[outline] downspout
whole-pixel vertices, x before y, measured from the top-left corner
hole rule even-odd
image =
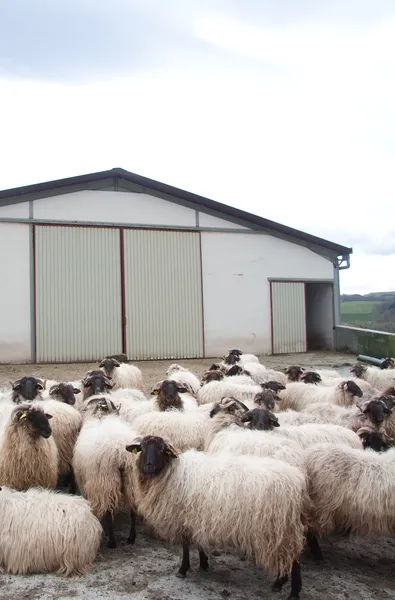
[[[343,255],[339,258],[338,256],[333,262],[334,266],[334,300],[333,312],[334,322],[334,347],[337,351],[337,340],[336,329],[341,323],[340,296],[340,279],[339,274],[340,270],[350,269],[350,255]]]

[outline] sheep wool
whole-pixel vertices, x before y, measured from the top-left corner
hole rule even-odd
[[[271,432],[259,432],[263,435],[268,436],[276,436],[290,439],[295,441],[304,449],[312,445],[320,443],[331,443],[346,444],[352,448],[359,449],[363,448],[362,442],[356,433],[345,427],[329,424],[315,424],[308,423],[298,426],[280,427]]]
[[[92,513],[88,502],[82,498],[44,489],[34,488],[22,492],[3,487],[0,491],[0,518],[2,525],[0,529],[0,571],[16,575],[31,573],[55,572],[59,575],[84,575],[91,566],[99,550],[102,531],[101,525]]]
[[[138,466],[142,454],[136,458],[137,465],[133,469],[133,484],[139,513],[157,531],[158,535],[172,543],[181,543],[185,531],[190,532],[192,539],[203,548],[235,548],[273,575],[290,573],[294,561],[298,560],[304,541],[304,527],[302,521],[308,501],[305,478],[299,469],[277,460],[252,456],[235,456],[228,452],[211,455],[193,449],[168,460],[164,469],[154,477],[143,477]]]
[[[309,482],[308,487],[314,510],[312,521],[315,535],[326,536],[334,532],[348,530],[353,534],[363,536],[392,536],[395,529],[395,448],[381,454],[369,449],[361,451],[343,445],[319,444],[307,450],[305,454],[305,461]]]
[[[200,388],[200,382],[196,375],[189,370],[176,364],[172,364],[166,372],[167,378],[174,381],[185,384],[189,386],[193,394],[197,394]]]
[[[201,450],[203,449],[208,428],[210,425],[209,411],[203,411],[197,410],[193,412],[184,413],[177,411],[155,412],[140,416],[138,419],[134,420],[133,426],[140,436],[150,435],[162,437],[167,439],[178,449],[182,451],[195,448]]]
[[[213,381],[201,387],[197,396],[197,401],[199,405],[215,402],[214,403],[220,402],[223,397],[232,397],[238,400],[243,401],[249,400],[253,401],[257,393],[261,392],[262,388],[258,385],[244,385],[232,384],[233,377],[222,381]]]

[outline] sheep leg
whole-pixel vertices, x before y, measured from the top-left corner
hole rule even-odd
[[[311,531],[308,531],[306,535],[307,542],[314,559],[314,560],[318,561],[322,561],[323,559],[323,555],[316,537]]]
[[[69,485],[70,485],[69,489],[69,493],[75,495],[77,492],[77,488],[74,474],[73,470],[71,470],[68,477]]]
[[[108,548],[116,548],[116,544],[115,539],[113,527],[113,518],[110,512],[108,511],[107,511],[104,517],[104,521],[106,525],[108,537],[108,545],[107,543]]]
[[[283,586],[288,580],[288,576],[286,575],[280,577],[280,575],[279,575],[276,580],[272,587],[272,591],[281,591]]]
[[[291,577],[291,591],[288,599],[298,599],[300,598],[299,594],[302,589],[302,585],[301,572],[300,563],[295,560],[292,566]]]
[[[127,539],[128,544],[134,544],[136,539],[136,514],[134,510],[131,510],[131,526],[129,535],[128,540]]]
[[[183,543],[183,556],[181,565],[176,575],[177,577],[181,578],[185,578],[187,572],[190,568],[190,556],[189,551],[190,547],[189,540],[184,540]]]
[[[208,557],[205,553],[203,549],[199,546],[198,547],[199,554],[200,568],[202,570],[208,570],[209,568]]]

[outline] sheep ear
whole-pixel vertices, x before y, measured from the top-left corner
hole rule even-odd
[[[110,404],[112,408],[115,412],[119,412],[119,408],[116,407],[114,403],[110,400]]]
[[[277,418],[275,417],[271,417],[270,419],[270,423],[274,426],[272,427],[279,427],[280,425]]]
[[[22,420],[26,419],[29,413],[29,411],[24,410],[20,410],[16,412],[14,416],[14,420],[17,422],[21,422]]]
[[[113,358],[113,363],[115,367],[120,367],[121,365],[121,364],[118,360],[114,359]]]
[[[80,393],[82,391],[78,388],[74,388],[73,386],[73,393],[76,394]]]
[[[10,380],[11,385],[13,390],[17,391],[21,389],[21,385],[20,380],[16,380],[18,381],[12,382]]]
[[[48,420],[53,418],[53,415],[46,413],[44,413]]]
[[[99,364],[99,366],[100,368],[104,366],[105,362],[105,359],[103,359]]]
[[[178,457],[178,453],[175,449],[171,444],[168,443],[165,445],[164,454],[172,458],[176,458]]]
[[[89,387],[91,383],[91,379],[92,378],[88,377],[83,380],[82,381],[82,385],[85,387]]]
[[[127,451],[132,453],[135,454],[136,454],[141,451],[141,445],[142,437],[137,437],[133,440],[132,444],[128,445],[125,447]]]
[[[177,384],[177,388],[180,394],[181,393],[190,393],[191,391],[192,390],[188,386],[180,384]]]
[[[45,386],[47,380],[38,380],[37,385],[37,389],[42,390],[46,387]]]
[[[59,387],[57,384],[52,386],[51,387],[49,390],[49,395],[52,395],[58,392],[59,388]]]
[[[246,422],[250,422],[252,419],[252,415],[251,411],[249,411],[241,418],[241,422],[246,423]]]

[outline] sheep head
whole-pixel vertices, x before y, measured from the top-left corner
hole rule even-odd
[[[260,430],[271,431],[276,427],[280,427],[277,417],[266,408],[256,408],[252,410],[247,412],[240,420],[244,423],[248,423],[248,427],[251,429]]]
[[[106,375],[105,375],[103,371],[99,369],[100,370],[92,370],[87,373],[85,377],[82,381],[82,384],[85,389],[85,397],[88,395],[96,395],[101,394],[106,392],[106,390],[111,389],[113,385],[110,380],[112,378]]]
[[[381,363],[380,368],[383,369],[393,369],[395,366],[395,362],[394,358],[388,357]]]
[[[228,351],[228,355],[233,355],[241,357],[240,356],[244,353],[239,349],[231,349]]]
[[[384,442],[379,432],[374,429],[366,426],[361,428],[356,432],[362,441],[363,447],[365,450],[369,448],[377,452],[382,452],[388,448]]]
[[[300,381],[300,379],[305,370],[302,367],[298,366],[290,366],[285,369],[284,372],[288,377],[288,381],[293,382]]]
[[[44,388],[44,381],[33,376],[26,377],[26,376],[12,383],[12,401],[15,403],[19,403],[28,400],[30,401],[35,399],[37,396],[41,396],[41,392]]]
[[[344,392],[349,394],[354,397],[355,396],[361,398],[363,397],[363,393],[361,389],[355,382],[351,380],[346,380],[348,381],[341,382],[339,385],[339,389],[340,389]]]
[[[166,374],[166,376],[170,376],[172,374],[176,372],[182,371],[186,371],[187,369],[177,364],[173,364],[167,369]]]
[[[233,397],[224,397],[218,402],[217,402],[210,412],[210,418],[212,418],[220,412],[225,413],[229,415],[236,415],[240,413],[240,411],[245,412],[249,410],[245,404],[239,400]]]
[[[234,365],[238,363],[240,359],[240,356],[237,354],[229,354],[224,357],[223,358],[224,363],[228,365]]]
[[[322,379],[320,375],[316,372],[312,371],[307,371],[302,374],[300,379],[306,384],[314,384],[316,385],[322,381]]]
[[[71,406],[75,405],[75,395],[81,392],[80,388],[76,388],[72,385],[67,383],[60,383],[52,386],[49,390],[49,396],[58,398],[58,400]]]
[[[208,370],[212,371],[217,370],[221,370],[221,365],[218,363],[213,363],[209,368]]]
[[[350,368],[350,373],[354,374],[356,377],[360,379],[363,378],[364,373],[366,372],[367,368],[366,366],[360,363],[357,363]]]
[[[276,393],[271,389],[266,389],[256,395],[254,399],[254,403],[261,407],[265,407],[270,410],[274,410],[276,403],[279,399]]]
[[[171,460],[178,457],[178,452],[171,444],[160,437],[156,436],[137,437],[131,444],[126,446],[126,451],[139,455],[137,459],[137,467],[142,475],[149,476],[154,476],[160,474],[165,468]]]
[[[105,358],[100,362],[99,366],[100,370],[101,368],[107,376],[111,376],[115,368],[118,368],[122,365],[119,361],[114,358]]]
[[[233,366],[229,368],[230,369],[226,372],[226,376],[230,377],[239,375],[243,373],[243,368],[238,365],[233,365]]]
[[[262,384],[261,383],[261,387],[263,390],[268,389],[272,390],[277,394],[278,392],[286,389],[286,386],[276,381],[269,381]]]
[[[208,370],[202,375],[201,380],[201,385],[207,384],[208,383],[212,381],[219,381],[223,380],[225,376],[223,372],[219,370]]]
[[[17,426],[25,427],[30,435],[35,438],[42,437],[46,439],[50,437],[52,433],[52,430],[48,420],[52,418],[52,415],[45,413],[42,408],[28,404],[21,404],[14,408],[11,414],[11,421]]]
[[[82,412],[91,414],[92,416],[96,416],[100,418],[109,414],[114,413],[119,413],[119,409],[115,405],[110,399],[104,396],[99,396],[93,398],[88,401],[82,411]]]
[[[391,408],[387,407],[386,403],[381,399],[374,399],[363,402],[356,405],[359,410],[366,416],[369,421],[377,427],[380,427],[386,418],[391,414],[393,407]]]
[[[122,363],[128,363],[128,357],[126,354],[122,353],[118,354],[109,355],[105,356],[105,359],[115,359],[119,362]]]
[[[181,383],[170,379],[166,379],[157,383],[151,392],[151,394],[157,396],[157,403],[160,411],[164,411],[175,408],[178,409],[183,410],[183,404],[182,399],[180,396],[181,393],[188,393],[193,395],[193,392],[188,384]]]

